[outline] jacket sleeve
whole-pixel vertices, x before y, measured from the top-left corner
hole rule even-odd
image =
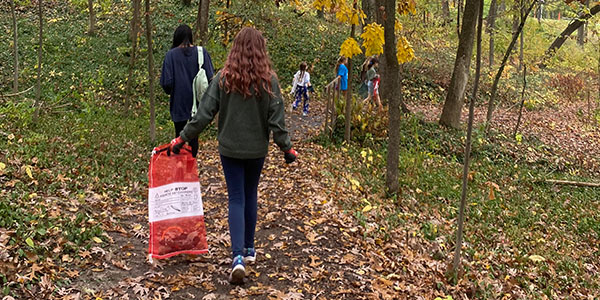
[[[202,68],[204,69],[209,83],[212,81],[214,74],[214,68],[211,57],[205,47],[203,47],[203,63]]]
[[[276,79],[272,79],[272,88],[273,96],[270,101],[268,115],[268,120],[269,130],[273,132],[273,138],[275,142],[279,147],[283,151],[289,151],[292,147],[288,132],[285,126],[285,117],[284,106],[279,85]]]
[[[169,53],[167,53],[163,62],[162,70],[160,80],[160,84],[166,94],[171,94],[173,86],[173,66],[172,66]]]
[[[210,83],[208,88],[202,97],[199,103],[198,111],[186,125],[180,135],[184,141],[188,142],[199,135],[214,118],[220,107],[220,92],[218,76],[218,73],[214,80]]]
[[[292,87],[291,92],[289,93],[293,94],[295,92],[298,81],[297,78],[298,73],[297,73],[293,76]]]

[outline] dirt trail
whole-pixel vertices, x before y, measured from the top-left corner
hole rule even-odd
[[[371,291],[361,277],[368,272],[353,265],[364,257],[355,241],[358,230],[351,217],[339,211],[332,178],[325,178],[322,166],[315,160],[324,153],[320,146],[306,142],[320,129],[322,108],[315,102],[309,116],[305,117],[298,111],[288,112],[288,127],[300,156],[298,162],[288,166],[284,164],[280,151],[273,146],[266,160],[259,188],[259,207],[256,239],[258,256],[256,264],[249,268],[248,282],[241,286],[232,286],[226,281],[230,265],[229,239],[227,221],[227,199],[225,182],[219,160],[216,141],[201,142],[198,156],[200,181],[202,186],[209,247],[210,253],[199,256],[180,256],[160,261],[153,267],[146,260],[148,232],[146,200],[122,204],[113,212],[116,223],[112,227],[121,231],[108,233],[113,241],[109,247],[93,250],[91,255],[100,258],[97,266],[81,272],[69,293],[80,293],[83,298],[92,298],[142,299],[159,297],[173,299],[220,299],[239,298],[262,299],[328,299],[339,297],[351,299],[362,298]]]

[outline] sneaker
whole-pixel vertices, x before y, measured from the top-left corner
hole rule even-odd
[[[252,264],[255,262],[256,258],[256,252],[254,248],[244,248],[244,255],[243,259],[245,263]]]
[[[244,282],[245,272],[245,265],[243,257],[239,255],[233,258],[232,269],[229,278],[229,282],[232,284],[241,284]]]
[[[308,116],[308,113],[304,112],[303,111],[303,115],[304,117]]]

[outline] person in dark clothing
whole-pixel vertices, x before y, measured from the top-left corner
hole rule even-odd
[[[266,49],[266,42],[261,32],[253,28],[245,27],[236,36],[223,68],[215,77],[202,97],[198,111],[183,129],[180,136],[171,142],[171,151],[177,154],[185,143],[197,137],[218,113],[218,147],[227,186],[229,205],[229,227],[233,260],[229,280],[233,284],[243,283],[246,263],[255,263],[256,255],[254,240],[257,217],[257,189],[265,158],[268,152],[270,135],[283,153],[286,163],[292,163],[298,155],[292,146],[285,124],[284,104],[276,74],[272,68]]]
[[[177,27],[174,33],[172,47],[167,53],[164,60],[160,81],[160,84],[165,92],[170,96],[170,113],[175,129],[175,137],[179,137],[180,133],[186,124],[191,118],[193,99],[192,83],[199,70],[198,61],[198,50],[193,44],[193,35],[190,27],[184,24]],[[214,70],[211,58],[207,50],[203,46],[203,63],[202,67],[205,71],[207,78],[210,83],[214,74]],[[198,150],[198,141],[196,137],[190,144],[192,148],[192,155],[196,157]]]

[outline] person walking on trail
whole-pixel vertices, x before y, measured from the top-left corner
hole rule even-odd
[[[336,68],[335,70],[337,75],[336,79],[340,78],[339,79],[339,87],[338,85],[339,90],[343,92],[344,96],[347,92],[348,84],[348,70],[345,64],[347,63],[347,58],[342,56],[338,59],[337,63]]]
[[[254,241],[257,218],[257,189],[261,172],[269,146],[269,136],[272,131],[274,140],[283,153],[286,164],[295,161],[298,154],[293,148],[285,124],[284,105],[277,77],[271,66],[271,62],[266,50],[266,42],[261,32],[253,28],[245,27],[237,34],[222,70],[216,74],[202,98],[198,111],[183,129],[180,136],[171,142],[172,152],[178,153],[185,143],[193,140],[199,135],[218,113],[218,149],[226,181],[229,201],[229,214],[228,218],[233,260],[229,280],[232,284],[239,284],[244,282],[246,263],[255,263],[256,253]]]
[[[172,47],[167,53],[164,60],[160,80],[160,84],[165,92],[170,96],[170,113],[175,129],[175,137],[179,137],[181,131],[192,116],[193,96],[193,82],[195,77],[199,71],[199,64],[198,49],[193,44],[193,35],[190,27],[184,24],[177,27],[174,33]],[[203,46],[203,61],[202,68],[204,70],[209,83],[212,79],[214,72],[212,61],[208,52]],[[198,150],[198,139],[196,138],[190,141],[193,157],[196,157]]]
[[[367,104],[372,99],[378,106],[378,111],[381,112],[383,111],[383,107],[380,100],[378,91],[379,83],[379,76],[376,69],[379,63],[377,58],[372,58],[368,65],[368,70],[366,74],[366,77],[368,89],[368,93],[367,97],[363,101],[363,105]]]
[[[295,110],[303,98],[303,116],[307,116],[309,111],[309,99],[308,90],[311,86],[310,79],[310,75],[307,70],[307,66],[306,62],[302,62],[299,66],[299,69],[294,76],[292,85],[293,87],[292,91],[295,95],[295,100],[292,106],[292,109]]]

